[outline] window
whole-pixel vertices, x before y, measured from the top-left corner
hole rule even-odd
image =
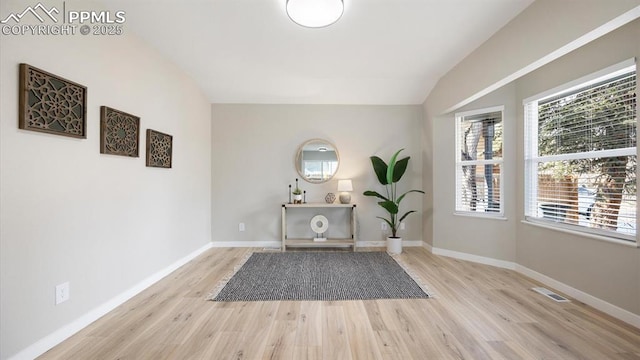
[[[304,177],[311,180],[318,181],[324,181],[328,180],[336,173],[338,164],[337,160],[304,160],[303,166],[304,172]]]
[[[633,241],[636,233],[636,148],[637,144],[636,87],[636,71],[634,62],[628,61],[562,87],[525,100],[525,215],[528,220],[544,221],[552,225]]]
[[[467,214],[481,214],[491,216],[500,216],[504,214],[501,198],[503,193],[502,179],[503,169],[503,106],[456,114],[456,212]]]

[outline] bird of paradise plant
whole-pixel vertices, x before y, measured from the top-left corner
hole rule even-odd
[[[410,190],[400,195],[397,192],[397,184],[400,180],[406,171],[410,157],[406,157],[399,160],[396,159],[403,149],[399,149],[391,158],[388,165],[378,156],[371,156],[370,158],[374,170],[380,183],[385,186],[386,196],[374,191],[369,190],[364,192],[363,195],[376,197],[382,200],[377,203],[388,212],[389,218],[377,217],[385,221],[389,226],[391,230],[391,238],[397,238],[398,225],[410,214],[417,211],[411,209],[399,217],[399,212],[400,204],[407,194],[414,192],[424,194],[423,190]]]

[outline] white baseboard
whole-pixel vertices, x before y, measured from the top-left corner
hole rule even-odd
[[[423,241],[421,240],[403,240],[402,243],[403,247],[422,247],[423,245]]]
[[[282,242],[278,241],[224,241],[222,242],[212,242],[212,247],[218,248],[229,247],[258,247],[256,248],[265,247],[280,248]],[[356,245],[358,247],[386,247],[386,240],[382,240],[380,241],[358,241]],[[403,246],[408,247],[419,247],[423,246],[423,242],[420,240],[403,240]]]
[[[445,256],[454,258],[493,266],[512,270],[516,270],[516,264],[512,262],[475,255],[471,254],[444,249],[432,247],[431,251],[433,254]]]
[[[358,241],[357,243],[357,247],[386,247],[386,241],[382,240],[380,241]]]
[[[114,309],[160,280],[212,247],[211,243],[202,247],[182,258],[172,264],[140,282],[133,287],[118,295],[65,326],[48,335],[9,358],[9,360],[30,360],[36,358],[65,340]]]
[[[425,248],[430,252],[433,253],[433,249],[432,245],[426,242],[423,242],[422,245]]]
[[[439,248],[435,248],[425,242],[424,246],[434,254],[498,267],[513,270],[540,282],[592,307],[616,318],[640,329],[640,315],[631,312],[614,305],[596,297],[556,280],[546,275],[542,274],[518,264],[512,262],[485,257]]]
[[[625,322],[638,328],[640,328],[640,315],[635,314],[605,301],[554,279],[550,277],[530,269],[521,265],[516,265],[516,271],[555,289],[575,299]]]
[[[281,241],[215,241],[211,243],[213,248],[230,248],[237,247],[241,248],[246,247],[254,247],[258,248],[265,247],[281,248]]]

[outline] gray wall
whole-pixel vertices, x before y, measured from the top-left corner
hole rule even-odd
[[[504,105],[503,126],[504,157],[502,182],[505,196],[501,196],[505,214],[504,218],[481,218],[454,214],[455,208],[455,162],[456,158],[455,147],[455,114],[451,113],[439,116],[432,122],[433,132],[433,166],[434,170],[433,185],[434,189],[433,194],[434,203],[433,214],[434,225],[432,246],[506,261],[514,261],[516,253],[515,234],[516,214],[516,199],[514,195],[516,188],[516,129],[515,86],[508,85],[495,92],[460,109],[458,111],[472,110]],[[448,226],[438,226],[441,224],[451,224]]]
[[[640,0],[562,0],[536,0],[514,19],[442,77],[426,99],[426,110],[429,118],[460,107],[487,94],[533,70],[594,39],[637,15],[635,7],[640,6]],[[636,13],[626,16],[620,16],[630,11]]]
[[[517,263],[555,279],[636,314],[640,314],[640,249],[579,236],[570,235],[517,222]],[[640,19],[635,21],[581,48],[522,78],[517,81],[518,137],[517,144],[523,144],[524,128],[523,99],[602,69],[633,57],[640,60]],[[518,158],[517,180],[518,190],[515,194],[519,202],[518,210],[524,208],[524,161],[524,149],[522,145],[517,148]],[[523,211],[519,210],[517,215],[519,219],[523,219]]]
[[[360,234],[360,240],[364,242],[383,241],[387,235],[381,231],[379,216],[386,215],[374,199],[361,195],[367,189],[382,191],[371,166],[369,156],[377,155],[388,161],[394,151],[405,148],[402,154],[412,157],[407,172],[399,186],[401,190],[422,188],[422,168],[421,135],[422,111],[420,106],[296,105],[237,105],[213,104],[212,149],[212,205],[213,211],[212,242],[258,242],[275,244],[280,238],[280,205],[288,200],[288,184],[294,185],[299,176],[295,169],[294,160],[298,147],[308,139],[321,138],[332,142],[337,148],[341,162],[336,176],[325,184],[311,184],[300,180],[301,189],[307,191],[307,202],[324,202],[325,195],[330,192],[337,194],[337,179],[353,179],[352,202],[357,204]],[[407,196],[402,209],[415,209],[419,213],[410,215],[406,221],[406,230],[400,233],[405,240],[422,240],[422,199],[418,196]],[[308,224],[313,210],[291,212],[289,232],[301,236],[313,236]],[[329,215],[329,236],[338,236],[348,230],[344,224],[345,214]],[[239,222],[245,223],[246,232],[238,232]]]
[[[554,50],[573,42],[594,29],[602,30],[601,26],[640,3],[636,1],[591,2],[575,8],[575,2],[538,0],[443,78],[424,103],[425,121],[425,145],[424,174],[431,173],[432,177],[425,176],[425,187],[434,191],[432,202],[424,201],[425,214],[430,214],[425,223],[425,239],[436,248],[510,262],[551,278],[633,314],[640,314],[640,249],[633,247],[538,227],[524,223],[524,150],[523,99],[632,57],[640,58],[640,20],[636,20],[594,40],[588,36],[579,40],[587,44],[559,58]],[[455,199],[454,177],[454,112],[496,105],[505,105],[505,192],[504,196],[506,221],[467,218],[453,215]],[[430,236],[427,232],[429,225],[433,228]]]
[[[210,243],[211,220],[210,211],[210,104],[191,79],[142,42],[128,35],[108,37],[78,36],[1,36],[0,77],[0,263],[0,358],[5,359],[75,321],[184,257]],[[18,68],[24,62],[87,86],[87,139],[82,140],[18,129]],[[99,154],[99,111],[101,105],[106,105],[141,117],[140,158]],[[173,169],[145,168],[145,132],[148,127],[173,135]],[[70,300],[54,306],[54,286],[70,281]],[[24,9],[25,2],[3,2],[1,14]],[[67,1],[69,7],[99,9],[98,5],[87,2],[75,3]]]

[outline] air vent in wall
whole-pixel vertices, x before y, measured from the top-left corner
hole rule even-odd
[[[543,295],[548,297],[557,302],[569,302],[571,301],[567,299],[562,296],[555,293],[545,288],[540,287],[536,287],[531,289]]]

